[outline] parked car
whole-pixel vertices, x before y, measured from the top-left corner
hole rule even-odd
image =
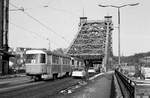
[[[135,72],[128,72],[128,76],[131,77],[133,77],[135,74]]]
[[[144,79],[150,79],[150,67],[142,67],[141,69],[141,73]]]
[[[74,69],[72,73],[72,77],[81,77],[82,78],[86,76],[86,73],[84,68],[76,68],[78,69]]]
[[[90,67],[88,70],[88,73],[96,73],[96,69],[95,71],[94,67]]]

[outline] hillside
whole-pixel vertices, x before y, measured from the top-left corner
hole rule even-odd
[[[139,59],[144,58],[142,57],[150,56],[150,52],[146,52],[144,53],[139,53],[129,56],[122,56],[121,59],[122,64],[123,63],[127,63],[131,64],[140,63]],[[117,63],[118,60],[118,57],[115,56],[114,59]]]

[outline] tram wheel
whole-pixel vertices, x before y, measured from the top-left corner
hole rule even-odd
[[[38,81],[41,80],[41,76],[35,76],[34,79],[34,81]]]

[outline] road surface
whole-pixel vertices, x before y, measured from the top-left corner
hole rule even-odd
[[[54,98],[110,98],[111,94],[111,86],[113,73],[106,73],[104,74],[103,74],[88,82],[87,84],[82,87],[75,90],[75,91],[70,89],[71,92],[72,90],[72,94],[70,91],[70,94],[59,94],[55,96],[51,97]],[[51,98],[49,97],[51,96],[47,97],[47,98]]]

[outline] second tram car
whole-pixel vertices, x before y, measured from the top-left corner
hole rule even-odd
[[[61,77],[65,75],[71,75],[72,70],[71,65],[71,58],[69,56],[57,54],[55,53],[50,52],[52,51],[42,50],[30,50],[26,51],[26,73],[27,75],[32,77],[34,80],[47,79],[53,78],[54,79],[58,77]]]

